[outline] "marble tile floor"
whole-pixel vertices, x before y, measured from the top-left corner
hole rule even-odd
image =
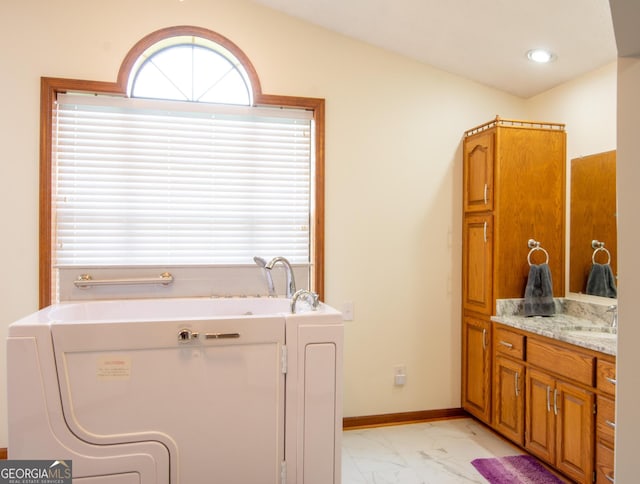
[[[483,483],[487,482],[470,463],[475,458],[495,457],[522,454],[521,450],[471,418],[460,418],[439,421],[363,429],[347,430],[343,432],[342,459],[342,484],[442,484]]]

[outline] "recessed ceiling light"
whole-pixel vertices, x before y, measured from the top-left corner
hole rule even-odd
[[[546,63],[550,62],[555,59],[555,55],[551,52],[547,50],[543,49],[533,49],[529,51],[528,50],[527,55],[528,59],[538,63]]]

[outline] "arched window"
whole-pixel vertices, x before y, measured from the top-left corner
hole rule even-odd
[[[243,65],[230,51],[219,44],[204,38],[195,36],[178,36],[154,44],[142,53],[133,67],[128,92],[132,97],[136,97],[199,102],[252,105],[252,93],[249,77]]]
[[[133,47],[122,64],[116,84],[48,78],[42,79],[43,118],[41,232],[41,304],[87,296],[73,282],[86,273],[95,279],[133,279],[167,271],[175,275],[174,288],[163,293],[143,286],[128,288],[123,297],[182,296],[257,294],[254,257],[286,256],[293,263],[301,285],[323,293],[323,178],[324,101],[320,99],[263,95],[253,66],[239,48],[218,34],[194,27],[177,27],[152,33]],[[90,298],[117,297],[113,289],[93,291]]]

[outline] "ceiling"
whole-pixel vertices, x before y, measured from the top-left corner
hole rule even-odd
[[[452,73],[524,98],[528,98],[614,61],[618,57],[609,0],[253,0],[258,3],[333,31],[406,56]],[[549,48],[558,57],[548,65],[535,64],[527,59],[526,52],[533,48]]]

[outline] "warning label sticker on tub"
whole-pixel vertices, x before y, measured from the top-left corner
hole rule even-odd
[[[100,380],[128,380],[131,376],[131,358],[127,356],[112,355],[110,356],[100,357],[97,362],[97,378]]]

